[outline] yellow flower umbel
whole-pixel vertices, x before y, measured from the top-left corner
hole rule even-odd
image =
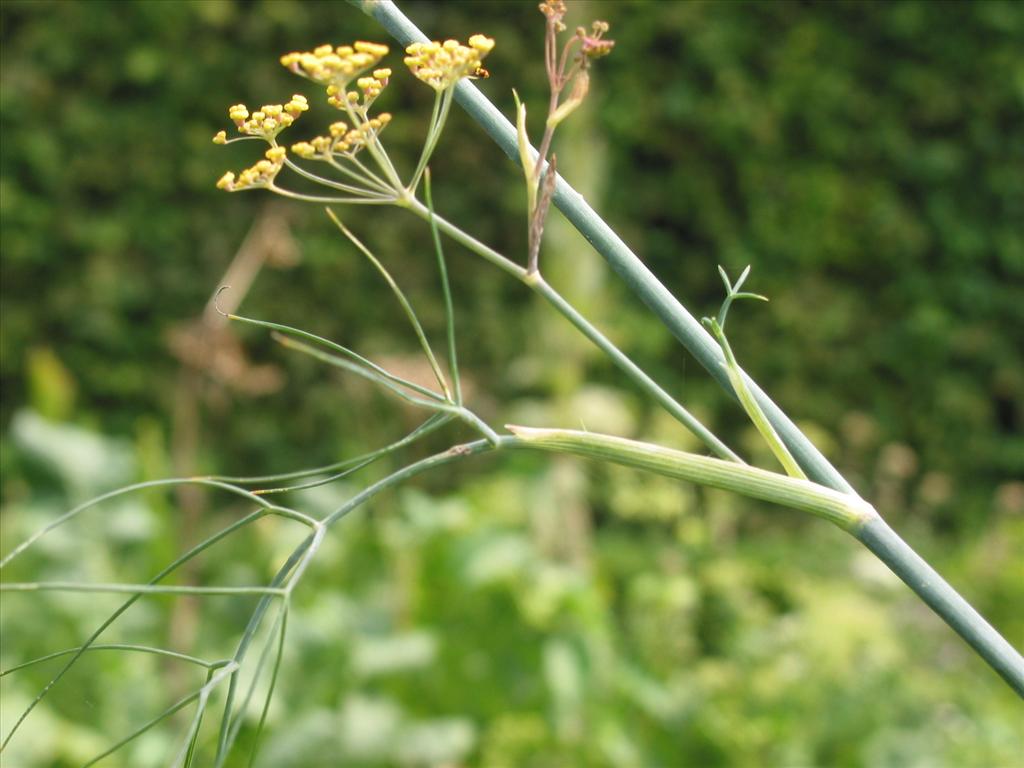
[[[334,86],[340,91],[344,91],[347,84],[364,71],[373,67],[390,51],[386,45],[359,41],[350,46],[339,46],[335,48],[330,45],[322,45],[309,52],[293,52],[280,57],[281,64],[294,73],[326,86]]]
[[[481,66],[482,61],[494,46],[494,40],[479,34],[471,36],[466,46],[455,40],[448,40],[444,42],[414,43],[407,47],[404,61],[414,76],[426,83],[439,92],[448,89],[464,77],[474,75]]]
[[[391,120],[390,113],[383,113],[377,117],[372,118],[351,129],[343,122],[335,122],[330,127],[330,136],[318,136],[307,142],[300,142],[292,145],[291,150],[295,155],[304,159],[316,159],[327,160],[336,155],[352,158],[370,141],[375,139]]]
[[[276,104],[264,105],[258,110],[250,114],[245,104],[238,104],[231,107],[228,114],[240,133],[269,140],[274,138],[283,130],[291,125],[301,114],[309,109],[305,96],[295,94],[287,104]],[[214,143],[222,144],[227,143],[226,136],[222,130],[214,138]]]
[[[236,179],[235,174],[231,172],[225,173],[217,183],[217,188],[232,192],[250,189],[263,188],[271,186],[276,176],[283,166],[285,161],[286,151],[284,147],[277,146],[268,149],[264,158],[251,167],[242,171]]]

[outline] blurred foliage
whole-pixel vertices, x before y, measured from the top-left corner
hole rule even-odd
[[[722,296],[715,266],[754,266],[750,287],[772,303],[739,307],[730,320],[732,343],[742,363],[908,539],[1017,645],[1024,645],[1024,358],[1024,56],[1024,11],[1015,3],[774,3],[580,3],[575,23],[607,17],[618,47],[596,70],[590,102],[564,126],[558,165],[695,315],[713,312]],[[260,763],[267,766],[344,764],[981,766],[1014,765],[1024,748],[1015,696],[880,565],[840,534],[796,515],[609,467],[520,455],[460,465],[381,498],[334,531],[301,589]],[[221,347],[220,368],[188,354],[188,333],[255,220],[283,220],[243,309],[249,315],[299,325],[414,370],[413,341],[381,285],[316,208],[215,191],[215,179],[252,161],[251,145],[223,149],[209,143],[233,102],[264,103],[311,90],[276,64],[278,54],[323,42],[385,37],[352,7],[328,2],[4,2],[0,7],[0,278],[2,551],[77,502],[122,483],[188,471],[261,473],[314,465],[368,450],[411,429],[417,415],[248,331]],[[469,398],[489,420],[576,425],[695,447],[556,316],[498,273],[450,248]],[[143,581],[184,547],[245,511],[217,494],[147,494],[105,506],[39,543],[8,578]],[[79,765],[200,681],[196,670],[139,655],[94,652],[36,710],[12,745],[11,765]],[[542,262],[548,277],[667,387],[754,462],[772,464],[741,415],[555,213]],[[519,173],[457,109],[433,166],[438,210],[512,256],[525,246]],[[430,35],[465,37],[480,30],[498,39],[482,88],[510,115],[512,86],[542,113],[541,20],[532,3],[414,3],[402,6]],[[212,658],[231,652],[251,603],[141,600],[104,639],[160,644]],[[53,594],[4,596],[2,667],[80,643],[115,601]],[[355,210],[345,218],[396,272],[435,333],[443,319],[424,227],[396,211]],[[267,580],[300,532],[267,520],[218,547],[182,577],[208,584]],[[410,168],[430,104],[427,90],[398,75],[387,93],[393,156]],[[51,663],[3,677],[3,733],[56,668]],[[163,765],[186,723],[176,720],[106,762],[111,765]],[[293,506],[328,512],[384,467],[354,481],[292,497]],[[462,437],[448,432],[404,452],[413,459]],[[242,732],[241,766],[258,715]]]

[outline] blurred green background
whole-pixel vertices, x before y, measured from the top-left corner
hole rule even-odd
[[[1024,61],[1024,6],[1009,2],[949,3],[577,3],[569,27],[607,18],[616,50],[596,68],[589,103],[567,123],[557,148],[560,168],[694,315],[712,314],[723,294],[715,266],[754,268],[749,288],[772,297],[769,305],[740,304],[730,316],[731,341],[742,363],[888,520],[1017,646],[1024,645]],[[796,514],[616,468],[523,454],[461,464],[383,496],[335,529],[300,590],[259,765],[704,766],[1019,766],[1024,752],[1020,700],[886,570],[839,532]],[[260,474],[322,464],[374,448],[409,431],[419,414],[246,328],[199,331],[204,305],[232,262],[258,273],[241,306],[244,314],[305,327],[415,376],[423,362],[385,287],[316,207],[215,190],[216,178],[254,162],[255,145],[213,146],[230,104],[280,102],[296,91],[318,103],[287,136],[308,139],[330,118],[315,88],[281,69],[277,56],[323,43],[390,39],[344,2],[5,2],[0,6],[2,157],[2,330],[0,334],[2,551],[88,496],[137,480],[200,472]],[[449,248],[469,401],[491,423],[579,426],[695,447],[548,307],[454,245]],[[38,543],[4,578],[143,582],[186,546],[247,511],[227,495],[193,492],[138,495],[93,511]],[[200,682],[195,669],[129,654],[98,652],[83,659],[29,718],[8,752],[11,766],[79,766]],[[546,275],[648,371],[753,462],[773,464],[741,414],[556,212],[541,261]],[[523,196],[518,171],[457,108],[433,164],[438,211],[514,258],[524,250]],[[538,118],[543,110],[542,19],[532,2],[402,3],[429,36],[495,36],[483,90],[509,115],[515,86]],[[231,653],[252,602],[153,598],[135,605],[104,639],[162,645],[212,658]],[[108,597],[4,594],[2,668],[81,642],[116,603]],[[344,220],[396,271],[437,342],[444,320],[426,228],[396,210],[344,209]],[[301,533],[267,520],[202,558],[180,579],[207,585],[268,580]],[[411,170],[429,111],[430,91],[399,71],[379,104],[396,115],[386,134],[399,167]],[[453,429],[343,483],[288,497],[290,505],[322,514],[386,471],[467,437]],[[166,765],[187,722],[175,719],[117,753],[103,765]],[[2,732],[58,668],[49,663],[2,678]],[[259,712],[243,728],[235,764],[243,766]]]

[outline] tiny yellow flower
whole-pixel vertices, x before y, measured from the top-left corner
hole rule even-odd
[[[284,106],[284,110],[293,118],[297,118],[301,113],[307,111],[309,108],[307,100],[303,95],[295,94],[289,102]]]
[[[355,50],[364,53],[374,56],[379,60],[389,53],[389,48],[385,45],[362,41],[358,41],[354,45]]]
[[[481,34],[475,34],[469,38],[468,42],[469,46],[480,53],[482,57],[489,53],[493,48],[495,44],[494,39],[485,36]]]
[[[222,145],[227,143],[226,133],[224,130],[220,130],[213,138],[213,143]]]

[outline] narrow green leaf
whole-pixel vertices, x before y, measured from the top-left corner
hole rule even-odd
[[[218,668],[228,662],[226,660],[208,661],[199,658],[157,647],[119,643],[95,644],[87,647],[81,646],[54,652],[16,665],[0,672],[0,678],[25,668],[61,657],[82,652],[105,651],[119,651],[136,652],[157,655],[211,669]]]
[[[366,358],[351,350],[327,339],[297,328],[277,323],[250,318],[234,314],[226,314],[227,318],[276,331],[284,335],[307,340],[331,349],[352,360],[356,363],[377,373],[391,381],[416,392],[426,397],[434,399],[440,402],[445,402],[443,396],[422,386],[394,375]]]
[[[435,430],[451,420],[452,416],[444,413],[434,413],[406,436],[382,448],[345,460],[324,466],[273,475],[243,477],[221,476],[212,476],[208,478],[226,482],[252,484],[300,479],[317,475],[322,475],[358,465],[360,467],[365,466],[364,462],[371,461],[388,454]],[[266,495],[267,491],[263,491],[256,496]]]
[[[326,209],[328,215],[339,229],[371,263],[382,276],[397,299],[408,319],[436,378],[447,399],[451,401],[452,397],[447,384],[425,335],[421,324],[410,303],[396,282],[384,266],[360,240],[345,226],[330,208]]]
[[[430,400],[412,395],[399,388],[408,384],[395,385],[394,380],[398,378],[392,375],[379,374],[376,369],[369,369],[345,359],[284,336],[276,336],[273,338],[284,346],[304,353],[330,365],[341,368],[373,382],[389,390],[405,401],[411,404],[435,410],[445,405],[442,399]]]
[[[425,196],[429,213],[428,219],[438,263],[442,287],[445,309],[447,342],[450,374],[453,382],[455,404],[461,406],[462,402],[461,386],[458,368],[455,334],[454,312],[446,262],[437,225],[433,202],[430,171],[427,167],[425,174]]]

